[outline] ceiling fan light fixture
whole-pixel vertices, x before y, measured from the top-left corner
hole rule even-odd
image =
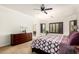
[[[44,4],[43,3],[40,7],[40,10],[44,12],[42,13],[49,14],[45,11],[49,10],[52,10],[54,8],[46,8]]]

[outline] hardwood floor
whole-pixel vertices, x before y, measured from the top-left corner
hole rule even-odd
[[[0,54],[31,54],[32,53],[31,42],[27,42],[27,43],[20,44],[15,46],[12,46],[0,47]]]

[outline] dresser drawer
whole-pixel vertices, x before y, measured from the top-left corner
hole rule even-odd
[[[27,42],[31,40],[32,40],[32,33],[22,33],[18,34],[11,34],[11,45],[15,45]]]

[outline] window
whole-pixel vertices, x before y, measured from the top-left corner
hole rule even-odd
[[[60,27],[58,25],[60,24],[56,24],[56,32],[59,32],[58,28]]]
[[[55,23],[49,23],[49,32],[52,33],[63,33],[63,22],[59,22]]]
[[[44,23],[40,24],[40,31],[41,33],[45,33],[46,29],[46,25],[47,24]]]

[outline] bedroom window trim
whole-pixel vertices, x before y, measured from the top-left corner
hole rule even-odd
[[[54,23],[49,23],[49,28],[49,33],[54,33],[63,34],[63,22],[56,22]],[[58,30],[58,32],[57,30],[56,32],[57,28],[56,24],[58,24],[58,28],[59,26]],[[55,25],[54,29],[55,27],[55,31],[54,32],[53,29],[53,25]],[[50,25],[52,25],[52,27],[51,29]],[[52,28],[52,31],[50,31],[51,30]],[[61,32],[61,30],[62,30],[62,31]]]

